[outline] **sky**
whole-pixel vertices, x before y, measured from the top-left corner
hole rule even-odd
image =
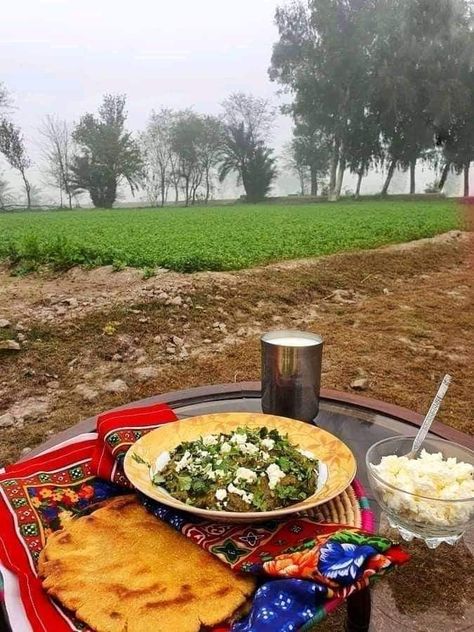
[[[193,107],[197,112],[219,114],[221,102],[232,92],[241,91],[270,99],[277,107],[289,98],[277,95],[278,86],[269,81],[267,72],[273,44],[279,37],[273,19],[275,10],[284,0],[92,0],[12,0],[3,3],[0,24],[0,77],[13,96],[15,107],[13,118],[23,128],[30,152],[36,163],[32,178],[39,183],[38,164],[39,157],[38,128],[44,115],[55,114],[71,122],[77,121],[82,113],[96,110],[104,93],[127,93],[128,126],[135,131],[143,130],[151,110],[162,106],[177,108]],[[291,120],[280,115],[276,122],[272,142],[278,152],[291,135]],[[283,173],[273,191],[277,194],[297,192],[296,180]],[[364,185],[367,192],[380,188],[382,174],[371,174]],[[433,179],[432,174],[423,174],[420,169],[420,182]],[[406,177],[399,173],[400,187],[404,187]],[[350,176],[345,185],[353,185]]]

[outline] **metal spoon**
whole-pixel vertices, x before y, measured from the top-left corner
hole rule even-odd
[[[442,402],[452,378],[449,374],[446,374],[443,379],[434,398],[422,424],[413,442],[412,449],[406,456],[410,459],[416,458],[418,452],[429,431]]]

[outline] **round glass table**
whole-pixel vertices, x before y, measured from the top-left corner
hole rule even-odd
[[[332,617],[318,627],[320,631],[345,629],[354,632],[370,630],[374,632],[398,632],[403,629],[412,632],[460,632],[474,629],[474,581],[473,566],[474,536],[469,532],[455,547],[443,544],[434,551],[427,548],[424,543],[415,541],[403,544],[412,556],[411,561],[369,590],[361,591],[348,600],[345,624],[340,613]],[[379,401],[336,391],[322,389],[321,394],[320,411],[314,423],[337,436],[352,448],[358,463],[357,477],[365,487],[373,510],[376,514],[380,531],[397,540],[397,533],[391,530],[370,494],[364,463],[366,451],[373,443],[390,436],[415,434],[422,420],[422,416],[409,410]],[[260,382],[249,382],[202,387],[169,393],[131,403],[120,408],[129,408],[160,402],[169,404],[180,419],[190,418],[197,415],[220,412],[261,411]],[[24,457],[29,458],[71,437],[95,429],[96,418],[90,418],[53,437]],[[474,449],[474,438],[435,421],[431,435],[454,441]]]

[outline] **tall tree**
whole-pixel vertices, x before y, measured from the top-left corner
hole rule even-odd
[[[437,145],[442,151],[444,161],[439,182],[439,189],[442,190],[448,174],[452,171],[464,175],[464,195],[469,196],[469,176],[470,164],[474,159],[474,42],[473,19],[474,4],[469,0],[446,0],[442,7],[443,11],[438,24],[438,42],[436,64],[439,73],[444,76],[444,81],[436,83],[431,91],[429,108]]]
[[[329,188],[329,199],[337,199],[340,192],[347,160],[350,134],[355,127],[352,122],[363,115],[368,106],[370,77],[370,58],[375,39],[373,23],[374,8],[377,0],[305,0],[277,9],[275,18],[279,33],[279,41],[274,45],[269,77],[279,83],[295,96],[291,109],[295,119],[303,118],[312,130],[316,130],[328,139],[331,149]]]
[[[173,180],[173,174],[174,160],[172,142],[172,131],[177,115],[170,109],[163,108],[157,112],[153,111],[145,131],[141,137],[141,142],[143,153],[145,184],[150,203],[164,205],[167,200],[168,190]]]
[[[354,197],[358,199],[360,195],[361,185],[363,177],[368,173],[371,168],[382,162],[383,156],[378,123],[375,116],[367,109],[349,122],[349,132],[346,138],[346,148],[347,166],[353,174],[357,174],[357,183]]]
[[[310,191],[312,196],[317,196],[319,184],[321,179],[326,177],[328,172],[331,155],[331,143],[329,139],[322,134],[319,130],[313,130],[303,117],[299,117],[296,122],[293,141],[294,149],[297,159],[308,167],[310,174]]]
[[[204,130],[201,117],[189,109],[178,113],[171,132],[171,143],[173,152],[177,156],[178,170],[185,199],[185,206],[195,202],[198,189],[203,181],[204,173],[204,168],[200,159],[200,155],[199,151],[201,143],[204,142]]]
[[[39,131],[42,138],[41,146],[43,161],[43,167],[42,169],[46,185],[59,189],[60,201],[61,208],[66,197],[69,208],[73,207],[73,188],[71,184],[71,162],[73,151],[71,134],[67,122],[56,116],[47,115],[43,121]]]
[[[468,3],[463,0],[380,0],[378,35],[372,68],[374,90],[372,94],[372,110],[378,118],[386,152],[386,160],[389,167],[382,193],[386,194],[395,168],[408,169],[410,174],[410,194],[416,191],[415,173],[417,161],[433,147],[434,134],[437,127],[451,117],[450,113],[460,94],[455,68],[459,65],[458,59],[464,55],[462,48],[469,48],[468,38],[461,36],[459,30]]]
[[[220,161],[224,140],[224,128],[221,120],[210,115],[206,115],[201,118],[202,129],[201,140],[199,148],[199,158],[204,172],[203,183],[204,195],[205,203],[208,203],[213,187],[213,176],[217,166]]]
[[[142,160],[139,145],[125,128],[127,115],[125,109],[126,99],[125,95],[105,95],[97,117],[89,113],[84,115],[74,130],[73,137],[79,148],[79,153],[74,156],[71,164],[72,182],[74,189],[80,191],[88,191],[95,207],[111,208],[116,200],[118,185],[126,180],[133,195],[140,184],[142,172]]]
[[[0,122],[0,151],[12,168],[18,171],[22,179],[24,186],[26,195],[27,209],[31,208],[31,185],[26,172],[32,163],[27,153],[23,135],[20,129],[13,123],[4,118]]]

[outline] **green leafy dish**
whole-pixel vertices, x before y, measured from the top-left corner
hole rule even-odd
[[[183,442],[172,450],[162,452],[150,467],[150,477],[153,484],[165,490],[172,496],[182,502],[203,509],[237,512],[259,511],[264,512],[282,508],[302,501],[315,493],[318,485],[319,462],[312,453],[301,449],[289,441],[287,436],[265,427],[254,429],[244,426],[229,434],[210,434],[193,441]]]

